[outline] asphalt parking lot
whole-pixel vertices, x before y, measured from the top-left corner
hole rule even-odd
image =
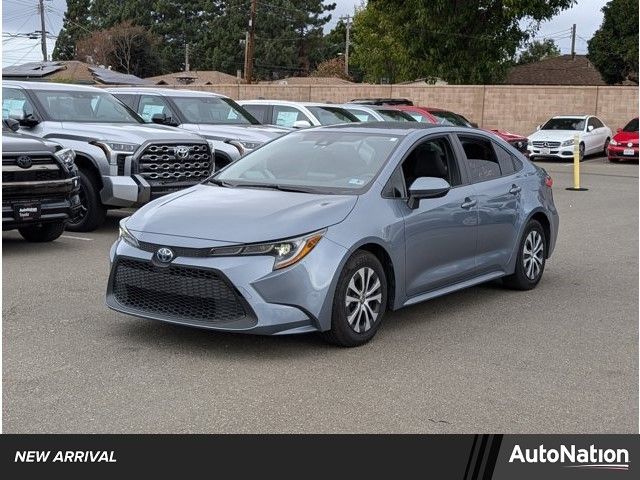
[[[117,235],[117,222],[125,213],[112,213],[103,229],[87,234],[68,233],[53,244],[27,244],[14,232],[3,233],[3,425],[5,433],[120,432],[208,433],[255,432],[441,432],[632,433],[638,430],[638,164],[608,164],[603,158],[591,158],[582,163],[584,192],[567,192],[573,178],[569,164],[549,162],[542,164],[554,177],[554,195],[561,217],[558,245],[538,288],[529,292],[512,292],[493,282],[390,314],[373,342],[357,349],[340,349],[327,345],[315,336],[263,337],[208,332],[143,320],[116,313],[104,307],[109,248]]]

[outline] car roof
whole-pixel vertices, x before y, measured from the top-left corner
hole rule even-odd
[[[322,107],[326,107],[343,108],[341,104],[336,104],[317,102],[288,101],[284,100],[253,99],[251,100],[239,100],[238,103],[243,104],[248,103],[255,104],[278,105],[302,106],[306,107],[313,106]]]
[[[105,91],[105,89],[91,86],[82,85],[66,83],[40,82],[19,81],[7,80],[2,81],[3,86],[8,86],[19,87],[31,90],[42,90],[65,91],[74,90],[94,92],[99,91]]]
[[[431,130],[445,132],[457,131],[464,132],[469,130],[468,128],[447,126],[414,122],[402,122],[385,121],[381,122],[367,122],[347,123],[315,127],[306,131],[314,130],[333,131],[373,134],[393,134],[401,136],[405,136],[417,131]]]
[[[399,110],[396,105],[374,105],[364,104],[348,103],[343,104],[335,104],[337,106],[348,109],[370,110],[377,111],[395,110]]]
[[[215,92],[210,92],[198,91],[183,89],[160,88],[150,87],[113,87],[105,89],[106,90],[113,94],[119,93],[142,94],[148,93],[176,97],[215,97],[230,98],[225,95],[219,94]]]
[[[582,119],[586,119],[592,116],[593,115],[588,115],[582,114],[578,115],[558,115],[551,118],[556,118],[560,119],[565,118],[572,118],[576,119],[577,118]]]

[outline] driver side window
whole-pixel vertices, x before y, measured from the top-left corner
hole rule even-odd
[[[143,118],[145,122],[151,122],[154,114],[165,114],[167,118],[171,118],[176,121],[176,118],[169,106],[160,96],[154,95],[141,95],[140,102],[138,108],[138,114]]]
[[[406,191],[417,178],[422,177],[435,177],[444,179],[453,187],[457,186],[461,184],[461,179],[450,142],[445,136],[440,138],[431,139],[421,143],[414,147],[414,148],[404,161],[402,167]]]
[[[25,117],[30,114],[34,114],[34,109],[26,95],[22,90],[11,88],[3,88],[2,109],[2,118],[5,119],[9,118],[20,119]]]

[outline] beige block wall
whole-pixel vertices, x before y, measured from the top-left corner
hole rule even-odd
[[[458,112],[485,128],[499,128],[527,136],[535,130],[536,126],[554,115],[567,114],[595,114],[614,130],[623,126],[632,118],[638,116],[638,87],[628,86],[514,86],[510,85],[464,86],[450,85],[442,86],[430,85],[418,86],[357,84],[351,85],[263,85],[229,84],[231,85],[183,86],[168,87],[216,92],[238,99],[253,99],[257,98],[342,103],[355,98],[372,97],[407,97],[417,105],[443,108]]]

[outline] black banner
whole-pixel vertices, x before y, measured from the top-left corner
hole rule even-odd
[[[29,478],[36,475],[60,474],[67,478],[85,478],[89,475],[124,475],[126,479],[133,472],[144,472],[144,477],[184,477],[186,472],[205,472],[214,477],[225,475],[235,478],[269,474],[290,477],[361,478],[368,475],[377,478],[429,478],[467,480],[550,478],[576,479],[635,478],[632,463],[640,442],[638,436],[606,435],[545,436],[507,435],[226,435],[9,435],[0,436],[1,449],[0,470]]]

